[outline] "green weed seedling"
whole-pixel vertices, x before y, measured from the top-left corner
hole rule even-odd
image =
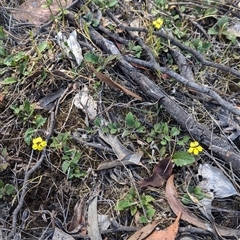
[[[127,136],[132,135],[135,133],[145,133],[146,131],[146,130],[145,126],[142,125],[132,113],[133,112],[129,112],[129,114],[128,112],[125,118],[125,128],[123,133],[123,137]]]
[[[9,107],[13,110],[14,114],[18,116],[18,118],[22,120],[24,125],[28,125],[31,124],[35,127],[28,128],[24,134],[24,139],[28,146],[31,144],[32,137],[35,132],[41,127],[44,125],[47,119],[38,114],[34,116],[34,108],[28,100],[25,100],[23,104],[19,106],[13,105]]]
[[[189,186],[188,190],[189,194],[188,193],[185,193],[182,198],[182,200],[183,204],[188,205],[194,202],[191,199],[191,197],[192,196],[197,199],[198,200],[202,200],[204,198],[208,197],[208,195],[202,192],[201,188],[197,186],[196,187],[190,186]],[[190,194],[191,196],[190,197],[189,195]]]
[[[15,188],[14,186],[10,184],[5,184],[4,186],[4,183],[1,179],[0,182],[0,199],[3,199],[7,196],[13,195],[15,192]]]
[[[62,151],[63,147],[66,146],[67,141],[71,139],[70,133],[68,132],[64,133],[60,133],[55,137],[53,137],[51,138],[52,142],[50,146],[51,147],[56,149],[60,151]]]
[[[100,69],[105,69],[108,64],[115,60],[118,60],[119,56],[120,55],[110,55],[106,57],[104,57],[100,55],[90,52],[88,52],[84,54],[84,60],[90,63],[94,64],[98,66],[97,71],[102,70]]]
[[[74,148],[65,147],[63,148],[63,152],[62,161],[63,159],[62,167],[62,171],[67,174],[67,177],[68,179],[84,177],[86,174],[86,172],[82,171],[80,168],[79,163],[78,165],[80,158],[81,160],[82,153],[78,150]]]
[[[226,38],[232,42],[233,44],[237,44],[237,41],[236,36],[235,36],[227,31],[229,26],[229,18],[225,16],[221,18],[220,18],[217,22],[214,27],[213,27],[208,30],[208,34],[212,35],[216,35],[220,37],[224,36]]]
[[[152,141],[157,138],[162,140],[160,142],[161,144],[162,145],[166,145],[174,138],[180,134],[180,132],[179,128],[175,127],[169,128],[168,123],[164,122],[160,123],[156,123],[153,127],[153,128],[150,132],[146,138],[146,140],[148,143],[152,142]]]
[[[133,52],[134,55],[138,58],[140,58],[142,53],[142,47],[140,45],[136,45],[131,42],[129,42],[128,47],[128,49],[132,52]]]
[[[32,117],[34,112],[34,109],[30,102],[27,100],[25,100],[23,104],[19,106],[13,105],[9,107],[13,110],[14,114],[18,116],[23,122],[24,123],[28,122]]]
[[[204,41],[203,41],[199,38],[197,38],[195,39],[190,42],[189,43],[190,46],[195,48],[195,49],[201,53],[207,52],[212,46],[212,43]]]
[[[146,216],[141,216],[140,218],[140,222],[143,223],[148,223],[149,220],[151,220],[155,213],[155,210],[152,204],[150,204],[156,200],[151,196],[149,195],[142,194],[139,199],[137,194],[134,188],[131,188],[124,198],[124,199],[119,200],[115,208],[116,210],[121,211],[125,211],[129,210],[131,215],[132,216],[133,216],[143,207],[146,213]]]

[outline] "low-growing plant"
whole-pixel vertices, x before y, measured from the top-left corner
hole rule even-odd
[[[134,188],[130,188],[128,195],[127,193],[124,198],[118,201],[117,205],[116,205],[115,209],[119,211],[125,211],[129,210],[131,215],[132,216],[133,216],[138,212],[139,212],[142,207],[143,207],[145,212],[146,212],[146,216],[142,215],[141,214],[140,221],[142,223],[146,223],[150,220],[151,220],[155,213],[155,210],[152,204],[150,204],[156,200],[152,197],[153,196],[142,194],[139,199],[137,194]]]
[[[235,35],[229,33],[228,29],[229,25],[229,18],[225,16],[223,17],[221,17],[213,27],[208,30],[208,34],[213,35],[215,35],[221,38],[222,37],[224,36],[227,39],[231,41],[231,43],[236,44],[237,42],[236,36],[233,36]]]
[[[1,179],[0,182],[0,199],[4,199],[7,196],[13,195],[15,192],[15,187],[13,185],[6,183],[8,184],[4,184],[4,183]]]
[[[62,160],[63,160],[62,167],[62,171],[67,174],[67,177],[68,179],[84,177],[86,174],[86,172],[80,169],[79,162],[80,160],[82,155],[81,151],[78,150],[74,148],[70,148],[65,146],[63,149],[63,153]]]
[[[62,154],[62,159],[63,161],[61,166],[62,170],[67,176],[68,179],[84,177],[86,174],[86,172],[82,170],[79,164],[79,162],[82,156],[82,152],[79,150],[75,148],[68,147],[68,142],[71,138],[71,136],[69,132],[65,132],[67,133],[60,133],[55,137],[51,137],[52,142],[50,145],[50,147],[58,151]]]
[[[203,192],[202,191],[200,187],[196,186],[197,187],[189,186],[188,188],[188,192],[183,195],[182,200],[183,204],[188,205],[194,202],[193,199],[194,198],[198,201],[203,199],[204,198],[208,197],[208,195]]]
[[[14,114],[18,116],[23,122],[24,123],[29,122],[29,118],[30,119],[33,117],[34,109],[30,102],[27,100],[26,100],[19,106],[13,105],[12,104],[10,108],[13,110]]]
[[[65,147],[63,146],[66,146],[67,141],[71,139],[70,133],[68,132],[64,133],[60,133],[55,137],[53,137],[51,138],[52,142],[50,145],[50,147],[54,148],[58,150],[63,151],[61,150]]]
[[[142,47],[140,45],[136,45],[131,42],[129,42],[128,47],[129,50],[138,58],[140,58],[142,53]]]

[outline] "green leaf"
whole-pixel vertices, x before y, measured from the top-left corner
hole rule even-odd
[[[150,219],[153,217],[156,211],[154,208],[148,208],[146,211],[147,217]]]
[[[145,198],[146,205],[147,204],[151,202],[155,201],[155,200],[152,196],[148,195],[146,195]]]
[[[161,145],[166,145],[167,143],[168,142],[164,139],[163,139],[160,141]]]
[[[136,132],[141,133],[145,133],[146,131],[145,126],[143,126],[139,127],[136,131]]]
[[[98,127],[102,126],[101,125],[101,119],[98,117],[97,116],[94,120],[94,125]]]
[[[133,127],[134,126],[136,121],[132,113],[133,112],[129,112],[126,116],[125,118],[126,124],[128,127]]]
[[[8,77],[4,79],[1,83],[1,84],[6,85],[12,84],[17,82],[18,80],[14,77]]]
[[[70,164],[68,161],[64,161],[62,164],[62,170],[65,174],[67,172]]]
[[[101,63],[100,62],[100,57],[97,55],[93,53],[88,52],[84,54],[84,59],[88,62],[95,64]]]
[[[6,184],[4,188],[6,192],[7,195],[10,195],[14,193],[15,189],[15,187],[14,186],[10,184]]]
[[[118,130],[113,128],[110,130],[111,135],[112,134],[118,133],[117,132]]]
[[[45,41],[41,42],[38,46],[38,49],[40,52],[41,53],[47,49],[48,47],[49,46],[47,41]]]
[[[171,128],[170,135],[173,136],[171,137],[176,136],[180,134],[180,130],[176,127],[172,127],[174,128]]]
[[[0,56],[5,57],[7,53],[6,52],[5,48],[4,47],[0,45]]]
[[[204,16],[206,17],[211,16],[216,14],[218,10],[215,8],[209,8],[204,12]]]
[[[24,134],[24,140],[29,147],[31,145],[32,137],[32,136],[35,131],[36,130],[32,128],[28,128]]]
[[[188,136],[184,136],[182,139],[177,141],[177,143],[179,146],[183,146],[189,141],[190,137]]]
[[[150,143],[154,140],[153,139],[152,137],[147,137],[146,141],[148,142],[146,143]]]
[[[164,135],[168,135],[169,133],[169,128],[167,123],[163,123],[163,133]]]
[[[227,26],[229,22],[229,18],[225,16],[221,18],[217,21],[217,26],[221,29],[223,29]]]
[[[37,115],[36,114],[35,119],[36,128],[39,128],[44,125],[47,119],[48,118],[44,118],[40,115]]]
[[[26,61],[22,62],[19,66],[19,71],[21,75],[24,75],[27,65],[28,61]]]
[[[139,219],[139,222],[142,223],[148,223],[148,221],[145,216],[141,216]]]
[[[192,204],[192,202],[188,194],[186,193],[185,193],[182,198],[181,200],[184,205],[189,205],[191,202]]]
[[[134,216],[136,214],[137,210],[137,206],[136,205],[132,205],[130,208],[131,217],[132,216]]]
[[[200,187],[198,186],[197,185],[194,189],[194,194],[198,200],[201,200],[206,197],[206,194],[203,192],[202,191]]]
[[[172,159],[174,163],[178,166],[184,166],[195,162],[195,158],[190,154],[187,152],[183,151],[181,152],[175,152],[173,155]]]
[[[218,35],[218,31],[214,28],[210,28],[209,30],[208,28],[208,34],[213,35]]]
[[[119,201],[118,202],[115,208],[116,210],[121,211],[128,209],[130,207],[136,203],[134,203],[130,202],[124,199]]]

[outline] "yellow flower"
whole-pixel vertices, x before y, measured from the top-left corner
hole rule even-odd
[[[163,19],[162,18],[158,18],[158,19],[153,21],[153,25],[156,29],[160,29],[162,27],[163,23]]]
[[[199,142],[195,141],[190,143],[190,148],[188,150],[189,153],[193,153],[194,155],[198,155],[199,153],[203,151],[203,149],[199,144]]]
[[[35,150],[41,151],[47,146],[47,142],[40,137],[35,138],[33,140],[32,149]]]

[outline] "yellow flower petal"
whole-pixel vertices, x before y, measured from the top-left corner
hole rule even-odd
[[[204,151],[203,150],[202,146],[199,145],[196,149],[200,152]]]
[[[33,150],[37,150],[38,149],[38,145],[34,144],[33,143],[32,148]]]
[[[38,138],[33,139],[33,143],[35,144],[43,141],[41,137],[36,137]]]
[[[34,150],[38,150],[40,151],[47,146],[47,142],[40,137],[36,137],[38,138],[33,139],[32,149]]]
[[[47,142],[46,141],[42,141],[41,145],[42,147],[46,147],[47,146]]]
[[[193,147],[194,148],[198,146],[200,144],[196,141],[190,143],[190,147]]]
[[[188,150],[189,153],[193,153],[194,149],[195,148],[190,147]]]
[[[198,155],[199,152],[197,148],[194,148],[193,153],[194,155]]]

